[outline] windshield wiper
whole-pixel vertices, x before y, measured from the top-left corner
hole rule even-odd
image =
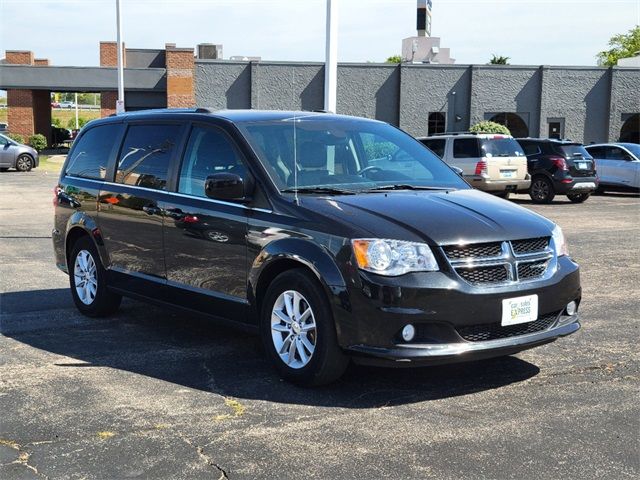
[[[371,189],[364,190],[365,192],[370,191],[377,191],[400,190],[455,190],[455,188],[443,187],[422,186],[418,186],[407,184],[391,184],[389,185],[385,185],[369,188]]]
[[[351,190],[347,190],[331,187],[321,187],[307,187],[289,188],[281,190],[281,192],[286,193],[293,193],[312,194],[316,193],[321,194],[329,194],[352,195],[357,193]]]

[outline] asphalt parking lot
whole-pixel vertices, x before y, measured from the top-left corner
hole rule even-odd
[[[559,223],[567,235],[572,256],[581,264],[583,287],[583,329],[572,337],[511,357],[451,366],[396,370],[352,366],[340,382],[321,389],[299,389],[280,380],[265,361],[256,337],[133,301],[125,301],[118,315],[102,321],[83,318],[73,307],[66,276],[54,267],[51,244],[52,194],[56,174],[38,171],[24,174],[12,172],[0,174],[0,479],[242,478],[518,478],[637,478],[640,473],[640,368],[638,343],[640,315],[640,197],[629,195],[596,196],[577,206],[560,197],[553,205],[532,206],[524,195],[515,197],[519,203]]]

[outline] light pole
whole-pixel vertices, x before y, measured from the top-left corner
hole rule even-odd
[[[116,0],[117,34],[117,67],[118,89],[118,98],[116,104],[116,113],[122,113],[125,111],[124,106],[124,83],[123,60],[123,54],[121,32],[120,0]]]
[[[336,112],[337,96],[337,59],[338,39],[337,35],[338,25],[338,12],[339,0],[326,0],[327,9],[326,18],[326,50],[325,73],[324,100],[324,111]]]

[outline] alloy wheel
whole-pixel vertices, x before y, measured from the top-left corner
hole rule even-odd
[[[74,280],[76,292],[82,303],[86,305],[91,305],[94,301],[96,297],[98,284],[97,271],[96,264],[90,252],[86,250],[81,250],[76,257],[74,265]]]
[[[549,185],[547,181],[541,180],[535,180],[531,186],[531,196],[535,199],[541,201],[545,200],[549,195]]]
[[[24,155],[21,155],[16,161],[16,169],[20,171],[28,171],[31,167],[31,160],[28,156]]]
[[[287,290],[280,294],[274,303],[271,314],[271,334],[276,353],[287,366],[294,369],[304,368],[310,361],[316,348],[317,336],[316,322],[311,306],[302,294],[294,290]]]

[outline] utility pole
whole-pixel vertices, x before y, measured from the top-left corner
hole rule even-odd
[[[78,95],[76,91],[75,96],[75,129],[78,130],[79,128],[78,109]]]
[[[324,110],[336,113],[337,95],[337,63],[338,41],[338,14],[339,0],[326,0],[327,9],[326,16],[326,50],[325,73],[324,98]]]
[[[118,89],[118,98],[116,104],[116,113],[122,113],[125,111],[124,106],[124,83],[123,60],[123,53],[121,33],[121,23],[120,0],[116,0],[117,33],[117,67]]]

